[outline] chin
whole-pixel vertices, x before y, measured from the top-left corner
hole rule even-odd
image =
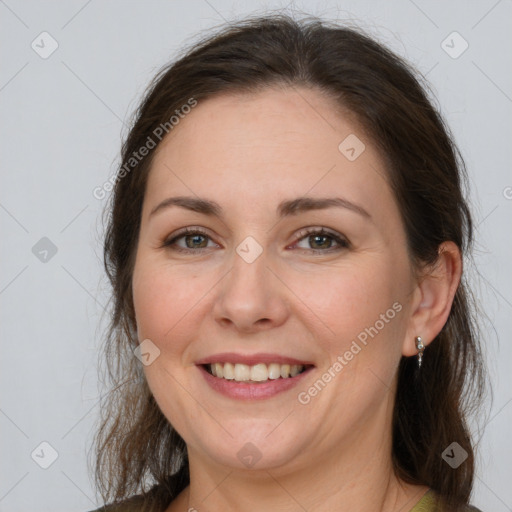
[[[204,433],[198,433],[199,442],[194,443],[195,451],[201,452],[211,459],[213,463],[239,470],[249,470],[255,472],[259,470],[268,470],[297,465],[304,456],[304,451],[309,443],[303,431],[304,440],[300,438],[289,425],[280,432],[276,428],[279,422],[259,421],[251,418],[249,427],[245,422],[230,422],[226,429],[232,433],[232,437],[224,431],[217,437],[210,436],[213,430],[220,430],[213,426]],[[203,443],[206,438],[209,443]]]

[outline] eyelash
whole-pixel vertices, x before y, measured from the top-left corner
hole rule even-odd
[[[319,249],[303,249],[304,252],[318,254],[324,254],[338,251],[350,248],[350,243],[343,237],[332,232],[328,231],[323,228],[304,228],[299,234],[298,242],[311,235],[324,236],[331,238],[340,246],[336,248],[330,248],[325,250]],[[167,240],[162,244],[161,248],[165,248],[186,254],[195,253],[206,249],[208,248],[190,249],[186,249],[175,245],[177,240],[192,235],[200,235],[210,239],[212,238],[203,230],[199,228],[186,228],[175,236]]]

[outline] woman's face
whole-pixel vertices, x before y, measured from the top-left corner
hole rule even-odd
[[[186,441],[191,459],[215,466],[286,469],[308,466],[313,461],[343,456],[354,450],[371,452],[389,440],[398,364],[402,354],[409,354],[413,328],[411,299],[415,284],[408,256],[403,226],[378,151],[353,120],[317,91],[305,89],[268,90],[257,94],[220,96],[199,103],[160,144],[148,179],[133,279],[133,293],[139,340],[143,343],[145,373],[151,390],[164,415]],[[201,200],[216,204],[210,209],[196,207]],[[169,198],[187,197],[178,204],[171,204]]]

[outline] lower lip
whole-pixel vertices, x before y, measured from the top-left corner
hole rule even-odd
[[[292,388],[301,382],[305,377],[314,367],[310,367],[300,374],[294,377],[282,378],[256,383],[242,382],[215,377],[208,372],[202,365],[197,365],[206,381],[212,389],[227,397],[242,400],[256,400],[267,399]]]

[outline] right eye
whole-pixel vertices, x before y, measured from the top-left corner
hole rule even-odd
[[[161,246],[175,251],[186,253],[198,252],[198,250],[207,249],[207,244],[210,237],[206,232],[198,228],[186,228],[165,241]],[[181,239],[185,239],[185,247],[181,246],[176,243]]]

